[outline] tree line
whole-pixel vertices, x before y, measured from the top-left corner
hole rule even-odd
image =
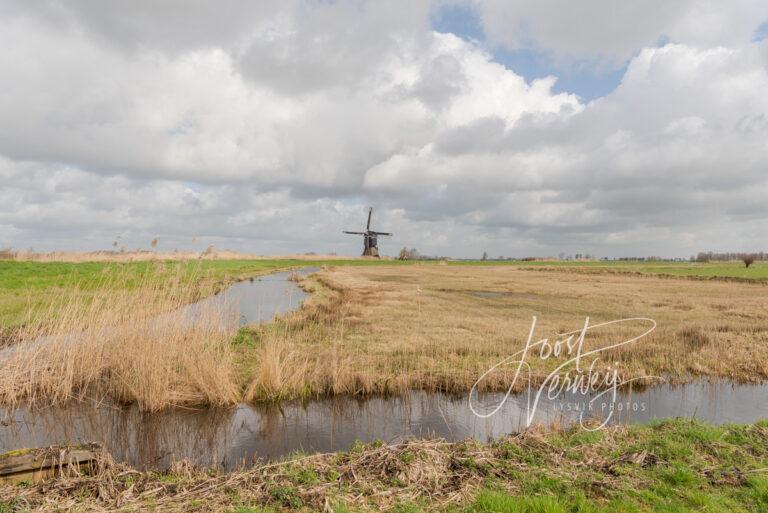
[[[696,257],[691,259],[698,262],[719,261],[737,261],[739,260],[744,261],[745,258],[750,258],[754,261],[761,261],[768,260],[768,253],[764,252],[754,252],[750,253],[740,252],[729,252],[719,253],[710,251],[708,252],[699,252]]]

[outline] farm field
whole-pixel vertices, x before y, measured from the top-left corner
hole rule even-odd
[[[398,393],[412,388],[466,393],[483,372],[524,347],[534,315],[538,319],[533,341],[580,329],[588,316],[592,324],[628,318],[647,317],[657,322],[656,330],[643,339],[600,356],[603,362],[613,364],[622,376],[661,376],[670,382],[684,382],[701,376],[753,383],[768,378],[768,287],[758,283],[682,279],[619,273],[547,272],[516,266],[472,266],[422,265],[395,267],[381,266],[360,268],[336,266],[309,278],[304,286],[316,292],[304,309],[275,323],[252,329],[248,350],[239,350],[244,366],[254,379],[249,389],[249,399],[269,399],[328,393],[339,394]],[[649,323],[644,320],[603,327],[585,339],[584,351],[627,340],[644,332]],[[569,358],[564,354],[559,358],[528,358],[533,383],[543,381],[549,372]],[[488,375],[480,385],[481,390],[505,390],[515,366],[505,366]]]
[[[132,330],[141,319],[176,310],[235,281],[281,269],[315,265],[320,271],[300,283],[312,295],[303,308],[267,324],[230,332],[232,343],[219,347],[221,367],[233,367],[235,374],[203,366],[189,375],[227,374],[225,392],[178,392],[186,400],[229,404],[241,397],[258,401],[339,395],[400,394],[412,389],[465,393],[485,371],[523,348],[535,316],[534,340],[579,330],[588,316],[591,324],[645,316],[657,322],[657,329],[639,341],[598,356],[601,365],[613,365],[621,378],[659,376],[672,384],[702,377],[754,383],[768,378],[768,288],[759,280],[707,280],[708,273],[725,278],[736,276],[737,264],[668,264],[656,267],[642,262],[629,264],[508,262],[498,266],[484,262],[408,262],[369,260],[317,260],[273,259],[113,263],[0,262],[0,321],[7,340],[90,331],[95,345],[101,336],[94,326],[127,323],[131,344],[119,343],[121,348],[150,343],[158,334]],[[635,321],[602,327],[584,340],[584,352],[626,340],[644,332],[649,322]],[[538,383],[572,354],[553,358],[527,358],[529,373],[524,377]],[[504,391],[516,367],[502,364],[477,384],[482,391]],[[173,333],[182,345],[193,339],[205,345],[204,337],[185,325]],[[27,393],[38,394],[35,378],[28,382],[15,373],[14,383],[27,382]],[[128,401],[152,393],[125,393]],[[758,265],[746,270],[758,275],[766,267]],[[519,391],[526,383],[520,377],[513,388]],[[222,313],[208,312],[212,324]],[[670,268],[685,274],[671,278]],[[652,384],[652,380],[639,379],[637,385]],[[159,408],[166,400],[147,402]],[[29,365],[18,363],[17,372]]]
[[[700,278],[704,279],[731,278],[742,280],[757,281],[768,280],[768,263],[762,262],[755,262],[748,268],[741,262],[678,262],[656,261],[526,261],[519,260],[503,261],[481,261],[461,261],[451,262],[455,265],[510,265],[528,268],[575,270],[586,272],[607,272],[648,274]]]
[[[24,321],[26,314],[66,291],[76,287],[84,291],[97,289],[104,286],[106,274],[122,273],[139,277],[155,271],[160,262],[170,269],[175,265],[183,267],[186,274],[198,281],[201,295],[207,295],[236,280],[277,270],[302,266],[331,266],[438,265],[433,261],[410,261],[355,259],[310,259],[275,258],[271,259],[209,259],[175,262],[169,260],[130,262],[90,261],[76,262],[48,262],[0,260],[0,327],[14,326]],[[603,272],[653,274],[707,279],[728,278],[749,281],[768,281],[768,263],[758,262],[747,268],[740,262],[695,263],[679,262],[599,261],[568,262],[564,261],[496,261],[464,260],[446,262],[451,266],[507,266],[548,271],[599,273]]]
[[[654,319],[657,329],[636,342],[600,355],[599,364],[613,367],[623,379],[653,374],[675,384],[704,378],[751,384],[768,380],[768,287],[760,278],[763,266],[752,266],[755,276],[738,276],[738,264],[696,264],[504,262],[417,262],[272,259],[268,260],[202,260],[198,262],[0,262],[0,295],[5,329],[22,341],[48,336],[46,344],[17,345],[0,369],[0,399],[5,406],[62,404],[95,396],[151,412],[174,406],[215,409],[250,402],[310,401],[329,396],[399,396],[413,389],[466,394],[482,374],[523,347],[535,316],[535,339],[579,330],[588,316],[591,324],[638,317]],[[84,510],[106,509],[117,500],[127,510],[254,512],[290,510],[450,512],[543,511],[634,511],[759,510],[767,505],[765,424],[715,426],[688,420],[670,420],[649,425],[609,427],[596,432],[559,428],[535,429],[491,443],[415,440],[395,445],[355,445],[349,452],[303,455],[220,474],[179,464],[163,471],[143,472],[106,460],[95,475],[62,479],[43,485],[0,486],[0,508],[45,509],[45,500]],[[318,267],[316,273],[295,280],[310,295],[302,307],[265,324],[236,329],[223,322],[226,311],[203,309],[192,326],[175,311],[238,280],[300,266]],[[631,339],[647,330],[647,320],[607,326],[584,339],[584,351]],[[531,384],[539,383],[569,356],[535,358],[528,359]],[[513,366],[501,366],[479,383],[480,391],[503,391],[512,383]],[[513,388],[519,392],[527,382],[521,378]],[[83,334],[73,344],[66,333]],[[595,357],[584,357],[585,368]]]

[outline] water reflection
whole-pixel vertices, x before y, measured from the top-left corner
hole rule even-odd
[[[396,442],[411,437],[443,437],[450,440],[459,440],[471,437],[484,441],[517,431],[524,427],[528,401],[525,395],[510,397],[497,415],[484,419],[473,416],[466,398],[414,391],[409,397],[368,399],[336,398],[305,403],[293,402],[280,405],[245,405],[225,410],[171,410],[153,414],[141,413],[137,408],[85,402],[65,407],[17,411],[4,420],[4,427],[0,428],[0,451],[61,443],[101,442],[106,445],[115,458],[141,468],[166,468],[172,461],[187,458],[199,465],[230,468],[259,459],[273,459],[298,451],[334,451],[349,448],[356,440]],[[637,405],[615,414],[611,423],[646,422],[655,418],[694,417],[716,423],[738,422],[749,423],[768,416],[768,385],[733,385],[725,383],[695,383],[683,386],[661,386],[622,395],[616,404]],[[578,399],[571,397],[564,401],[544,401],[536,411],[535,422],[541,424],[559,423],[565,425],[579,421]],[[604,418],[606,413],[599,402],[591,414],[592,418]],[[498,401],[502,395],[490,394],[482,397],[483,401]]]

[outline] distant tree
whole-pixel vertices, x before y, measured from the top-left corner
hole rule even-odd
[[[398,260],[418,260],[420,257],[420,255],[416,248],[411,248],[403,247],[400,251],[398,255]]]
[[[153,248],[157,248],[157,247],[159,240],[158,238],[153,238],[151,242],[151,247]]]
[[[751,264],[756,260],[755,255],[751,254],[747,254],[749,255],[745,255],[741,258],[744,263],[746,268],[749,268]]]
[[[482,261],[486,261],[488,260],[488,256],[487,252],[484,251],[481,259]]]

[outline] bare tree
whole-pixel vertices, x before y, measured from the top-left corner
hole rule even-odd
[[[399,260],[418,260],[420,257],[420,255],[416,248],[411,248],[403,247],[400,251],[398,257]]]

